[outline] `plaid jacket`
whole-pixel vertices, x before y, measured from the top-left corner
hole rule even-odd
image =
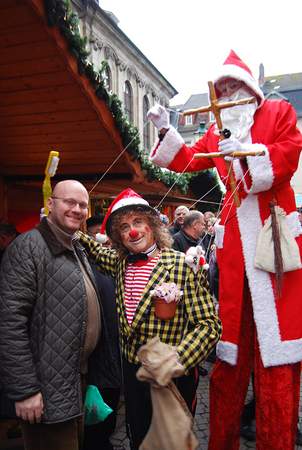
[[[176,347],[182,364],[186,370],[195,366],[206,357],[221,335],[221,324],[216,314],[205,276],[200,270],[196,275],[186,263],[184,254],[168,249],[162,250],[160,259],[152,272],[149,280],[144,289],[141,300],[138,306],[131,326],[127,323],[124,301],[124,277],[127,260],[119,258],[115,250],[105,248],[87,235],[79,233],[81,242],[85,247],[91,257],[97,264],[99,270],[110,275],[116,279],[116,296],[120,327],[121,347],[124,357],[131,363],[138,363],[137,353],[140,347],[153,337],[158,336],[162,342]],[[183,295],[177,307],[175,317],[167,321],[160,320],[154,314],[154,306],[152,301],[151,292],[156,285],[165,282],[174,282],[183,291]]]

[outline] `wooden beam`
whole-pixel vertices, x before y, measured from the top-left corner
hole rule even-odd
[[[0,99],[0,105],[3,106],[17,105],[21,105],[25,103],[30,105],[41,102],[42,100],[47,102],[50,101],[62,100],[62,98],[67,99],[74,98],[79,95],[79,91],[78,87],[74,83],[69,85],[59,86],[43,88],[39,89],[28,89],[20,91],[16,91],[12,90],[10,92],[2,93]]]
[[[25,4],[21,5],[20,4],[16,5],[12,8],[1,9],[1,13],[0,30],[9,29],[13,32],[19,26],[30,25],[35,23],[35,17],[32,11],[28,7],[25,2]]]
[[[22,77],[27,76],[31,77],[40,74],[49,74],[60,71],[64,69],[64,63],[60,57],[56,56],[57,57],[45,58],[40,58],[39,60],[29,61],[17,61],[0,65],[0,76],[2,80],[6,79]]]
[[[1,136],[0,141],[2,147],[8,146],[13,145],[11,146],[35,145],[55,143],[60,146],[62,142],[63,143],[86,143],[95,142],[99,143],[104,142],[104,135],[101,129],[97,130],[87,131],[82,131],[74,127],[74,132],[65,132],[61,129],[61,133],[51,134],[38,134],[26,136],[27,135],[15,136]],[[106,145],[108,140],[106,135]]]
[[[46,58],[52,58],[58,55],[54,45],[47,41],[40,42],[31,42],[29,50],[29,43],[23,43],[18,45],[7,47],[3,47],[1,43],[0,52],[0,66],[3,65],[11,64],[15,65],[21,61],[30,61],[33,65],[36,60],[42,60]]]
[[[31,114],[19,116],[11,117],[4,118],[2,126],[6,127],[13,126],[17,126],[39,124],[57,123],[66,122],[70,122],[91,120],[95,119],[96,115],[94,109],[85,109],[74,111],[59,111],[51,113],[45,113]]]
[[[86,162],[84,165],[83,161],[78,161],[71,164],[63,165],[65,164],[60,164],[59,169],[60,175],[70,174],[87,175],[93,175],[102,174],[108,169],[108,165],[101,164],[97,165],[94,163]],[[45,168],[45,162],[38,164],[25,166],[19,165],[11,166],[7,166],[1,165],[0,170],[0,175],[7,176],[43,176]],[[125,164],[123,165],[115,165],[113,169],[109,173],[119,174],[125,172]]]
[[[25,89],[37,89],[45,87],[57,86],[61,86],[70,84],[72,80],[70,74],[66,71],[60,71],[55,72],[51,73],[42,73],[30,76],[21,76],[17,78],[11,78],[9,79],[5,78],[1,80],[0,87],[0,92],[17,91],[19,90],[22,91]]]
[[[27,124],[22,126],[20,125],[16,127],[13,126],[9,127],[5,126],[4,128],[0,120],[0,139],[1,141],[1,136],[5,137],[18,136],[34,136],[39,135],[46,134],[50,136],[57,133],[70,134],[70,132],[74,132],[76,130],[79,132],[102,130],[99,122],[97,118],[92,119],[94,120],[79,121],[79,119],[73,122],[48,123],[36,124]]]

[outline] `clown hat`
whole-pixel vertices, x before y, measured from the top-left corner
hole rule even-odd
[[[259,106],[263,103],[264,99],[264,95],[252,73],[248,66],[247,66],[232,49],[229,54],[214,81],[214,85],[220,80],[224,78],[233,78],[241,81],[245,83],[256,95],[258,100]],[[221,96],[215,85],[216,92],[218,97]]]
[[[130,188],[127,188],[120,193],[113,201],[110,205],[104,219],[100,232],[105,234],[105,229],[108,236],[110,236],[111,230],[112,218],[118,213],[123,212],[139,210],[148,210],[156,214],[157,214],[156,210],[149,205],[149,203],[138,194]]]

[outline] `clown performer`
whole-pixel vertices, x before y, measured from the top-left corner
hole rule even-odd
[[[179,370],[180,377],[174,381],[192,414],[194,414],[196,405],[196,392],[198,380],[198,365],[211,350],[220,337],[220,323],[209,293],[206,277],[201,269],[197,273],[186,263],[184,254],[171,249],[172,239],[168,230],[162,223],[156,210],[149,205],[147,201],[129,188],[119,194],[109,207],[100,232],[106,231],[112,243],[112,249],[105,248],[87,235],[80,234],[81,241],[98,266],[99,270],[116,278],[116,294],[123,365],[124,385],[127,431],[132,450],[138,450],[150,426],[152,414],[149,384],[137,380],[136,373],[139,367],[138,350],[154,337],[158,336],[161,342],[173,347],[175,362]],[[152,295],[155,288],[167,284],[177,288],[182,295],[177,305],[174,317],[168,320],[163,320],[155,316],[155,309]]]
[[[300,375],[300,362],[302,358],[302,308],[301,231],[290,181],[297,167],[302,144],[302,137],[296,126],[296,113],[287,101],[265,100],[262,92],[248,67],[232,50],[214,81],[214,90],[219,104],[254,96],[257,102],[221,109],[222,128],[230,131],[223,140],[219,139],[217,121],[195,145],[189,148],[178,133],[169,123],[169,115],[161,105],[155,105],[148,113],[148,117],[159,130],[159,139],[152,150],[150,158],[155,164],[177,172],[202,170],[216,167],[227,190],[221,214],[221,223],[215,228],[219,274],[219,313],[223,327],[222,338],[217,347],[218,361],[212,373],[210,385],[210,450],[234,450],[239,448],[239,435],[240,419],[252,369],[255,375],[256,415],[256,430],[257,450],[289,450],[294,448],[298,414]],[[271,222],[276,211],[272,202],[278,205],[293,243],[293,247],[298,255],[298,262],[283,274],[281,287],[282,269],[268,271],[255,267],[257,241],[267,218]],[[195,153],[210,153],[220,151],[224,158],[217,157],[194,159]],[[230,173],[234,176],[236,191],[231,192]],[[260,150],[261,156],[248,156],[243,154]],[[236,158],[230,156],[235,151],[242,155]],[[240,205],[234,201],[235,193],[239,198]],[[226,163],[231,163],[231,171],[227,168]]]

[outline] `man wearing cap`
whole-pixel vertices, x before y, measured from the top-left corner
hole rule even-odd
[[[112,249],[106,249],[89,237],[81,233],[81,240],[101,270],[116,278],[116,293],[123,364],[127,430],[132,450],[138,449],[150,425],[152,413],[149,385],[137,380],[136,373],[139,367],[137,354],[139,349],[157,335],[162,342],[174,348],[175,360],[181,369],[182,376],[174,381],[192,413],[195,411],[198,376],[197,364],[205,358],[220,337],[220,323],[209,293],[206,278],[201,270],[195,274],[185,261],[185,255],[171,249],[172,239],[166,227],[161,223],[159,215],[145,200],[131,189],[125,189],[112,203],[105,218],[101,232],[106,231],[112,242]],[[174,317],[168,320],[159,319],[155,315],[152,291],[164,283],[175,284],[182,293]]]
[[[157,105],[148,112],[148,116],[159,130],[159,139],[151,153],[151,159],[155,164],[177,172],[202,170],[216,167],[227,190],[219,226],[215,227],[217,254],[220,275],[219,286],[219,312],[223,327],[222,339],[217,346],[218,361],[211,378],[210,403],[210,450],[239,449],[239,435],[240,417],[252,367],[255,374],[257,437],[257,448],[263,450],[294,449],[298,410],[300,362],[302,358],[302,271],[299,266],[294,270],[284,273],[281,295],[277,299],[275,274],[256,268],[254,263],[258,235],[270,213],[270,203],[273,199],[282,210],[298,253],[301,255],[302,239],[290,180],[297,167],[302,144],[302,137],[296,126],[296,113],[287,101],[265,100],[262,92],[248,67],[232,50],[214,82],[216,94],[220,102],[232,101],[253,96],[257,102],[221,110],[222,127],[232,131],[229,138],[220,141],[216,125],[212,125],[204,136],[192,147],[186,146],[181,136],[169,123],[169,117],[163,106]],[[207,153],[221,151],[226,159],[231,161],[241,204],[237,209],[234,204],[229,179],[229,172],[223,158],[193,159],[195,153]],[[263,150],[262,156],[249,156],[232,159],[228,155],[233,152],[244,152]]]

